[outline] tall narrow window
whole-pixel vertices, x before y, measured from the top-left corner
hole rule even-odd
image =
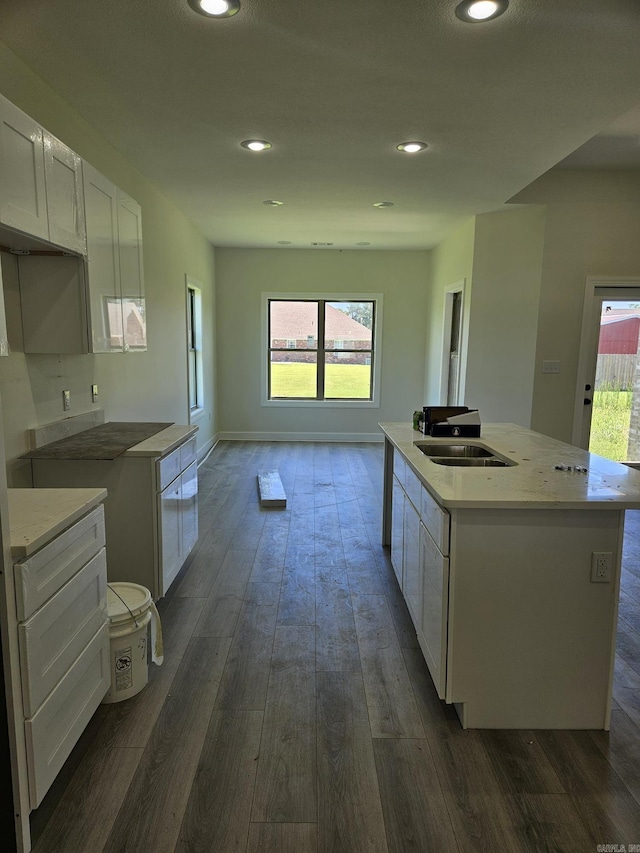
[[[376,338],[378,315],[378,299],[343,301],[319,298],[295,299],[267,297],[268,349],[267,400],[363,401],[374,401],[374,374],[378,370]]]
[[[192,413],[203,407],[202,323],[201,318],[201,291],[187,277],[187,342],[188,376],[189,406]]]

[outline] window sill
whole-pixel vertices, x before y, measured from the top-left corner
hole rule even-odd
[[[376,401],[366,400],[361,401],[319,400],[262,400],[261,407],[306,408],[348,409],[363,408],[380,408],[380,403]]]

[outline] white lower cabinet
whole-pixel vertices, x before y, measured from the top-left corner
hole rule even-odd
[[[105,487],[108,493],[105,503],[106,534],[108,543],[107,570],[108,580],[136,583],[149,589],[155,601],[164,596],[196,543],[198,536],[198,486],[195,437],[192,433],[167,455],[122,455],[111,461],[47,459],[32,459],[33,485],[40,488],[61,487]]]
[[[417,628],[418,639],[440,699],[445,699],[446,682],[447,630],[449,575],[449,559],[442,554],[425,525],[420,522],[420,572],[422,600],[419,628]]]
[[[176,477],[174,481],[158,495],[158,509],[161,533],[160,542],[163,583],[165,591],[169,588],[196,542],[198,537],[197,472],[197,465],[194,461]]]
[[[403,489],[395,474],[393,480],[392,514],[391,531],[391,561],[399,584],[402,589],[403,559],[404,535],[403,533],[404,517],[404,502],[405,498]]]
[[[405,496],[404,501],[403,524],[403,575],[402,590],[410,613],[417,631],[421,623],[422,615],[422,582],[420,560],[420,517],[411,500]]]
[[[30,808],[37,808],[109,688],[109,621],[108,617],[104,511],[100,505],[26,559],[14,564],[18,640],[24,716],[24,729]]]
[[[391,560],[416,631],[417,638],[440,698],[445,699],[446,679],[448,599],[449,585],[449,558],[449,514],[437,504],[411,469],[406,464],[398,465],[394,461],[394,470],[402,473],[404,486],[394,473],[392,496]]]

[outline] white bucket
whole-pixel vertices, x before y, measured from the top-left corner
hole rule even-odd
[[[142,690],[148,681],[149,633],[151,634],[151,658],[157,665],[162,663],[162,637],[159,616],[149,590],[140,585],[122,582],[108,584],[107,597],[107,605],[110,624],[110,658],[111,686],[103,700],[103,704],[116,702],[129,698]]]

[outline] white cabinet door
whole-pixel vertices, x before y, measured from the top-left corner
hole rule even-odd
[[[122,352],[124,348],[120,272],[118,245],[117,193],[115,185],[87,163],[83,161],[83,177],[87,240],[87,255],[88,277],[87,289],[91,334],[91,352]]]
[[[42,128],[24,113],[0,95],[0,223],[47,241],[49,233],[46,199],[43,136]]]
[[[9,349],[4,301],[4,296],[2,276],[2,267],[0,263],[0,356],[9,356]]]
[[[49,226],[49,238],[51,242],[70,250],[84,255],[86,251],[86,234],[82,176],[82,162],[80,157],[68,147],[45,131],[44,136],[44,151],[45,177]]]
[[[404,491],[394,473],[393,478],[392,505],[391,536],[391,562],[400,586],[402,588],[403,537]]]
[[[193,462],[181,473],[181,509],[182,535],[180,564],[182,565],[194,546],[198,538],[198,488],[197,463]]]
[[[158,495],[158,503],[160,538],[159,549],[159,584],[161,588],[159,592],[159,597],[165,595],[171,583],[175,578],[181,566],[182,531],[181,526],[181,478],[177,477],[173,482]]]
[[[409,499],[405,498],[404,504],[403,547],[403,578],[402,591],[417,632],[421,630],[423,600],[422,602],[422,574],[420,570],[420,520],[418,512]]]
[[[145,350],[147,345],[146,330],[142,239],[141,212],[140,205],[118,189],[117,194],[119,262],[122,300],[124,350]]]
[[[423,601],[422,606],[422,630],[418,632],[421,647],[440,699],[445,699],[446,675],[448,605],[449,567],[449,559],[443,556],[432,539],[424,524],[420,523],[420,566],[422,578]]]

